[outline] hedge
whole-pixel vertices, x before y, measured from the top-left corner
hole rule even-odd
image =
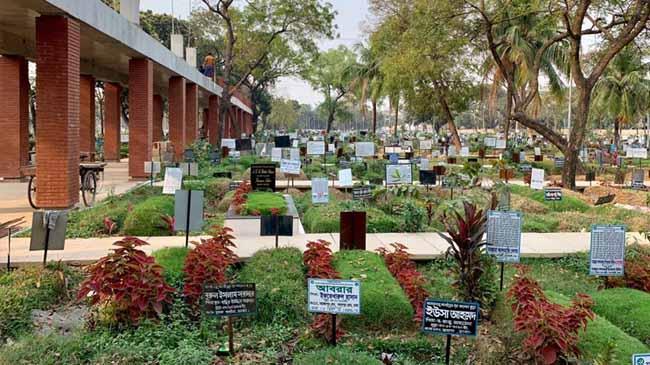
[[[153,236],[168,236],[170,233],[161,217],[163,215],[174,216],[174,196],[154,196],[135,206],[125,220],[124,229],[125,235],[146,237]]]
[[[280,249],[261,250],[255,253],[252,258],[248,261],[238,275],[237,280],[244,283],[255,283],[257,292],[257,320],[268,323],[279,321],[286,322],[307,321],[307,299],[306,280],[304,274],[304,266],[302,262],[302,252],[296,248],[278,248]]]
[[[341,251],[335,254],[333,264],[343,279],[353,279],[361,281],[361,315],[350,318],[346,317],[348,325],[359,325],[378,329],[393,328],[397,327],[401,328],[414,325],[412,319],[414,314],[410,303],[400,286],[387,269],[382,258],[377,254],[372,252],[353,250]]]
[[[599,315],[605,318],[631,336],[650,346],[650,294],[637,290],[625,288],[616,288],[599,291],[592,295],[595,302],[594,311]]]

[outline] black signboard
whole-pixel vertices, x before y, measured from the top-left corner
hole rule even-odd
[[[256,314],[257,310],[256,303],[256,289],[254,283],[235,283],[231,284],[224,284],[220,285],[212,284],[205,284],[203,288],[202,303],[204,313],[214,316],[229,317],[252,315]]]
[[[471,157],[467,159],[468,163],[478,163],[478,159],[473,157]]]
[[[252,144],[251,139],[236,139],[235,143],[236,147],[236,151],[248,151],[252,150]]]
[[[554,159],[554,164],[556,168],[563,168],[565,163],[565,158],[563,157],[558,157]]]
[[[521,164],[519,167],[521,172],[526,173],[532,172],[532,166],[529,164]]]
[[[347,169],[351,168],[351,162],[346,160],[341,160],[340,159],[339,164],[340,169]]]
[[[367,200],[371,199],[372,195],[372,187],[370,186],[362,186],[358,187],[354,187],[352,190],[352,194],[353,200]]]
[[[217,151],[212,151],[209,156],[210,160],[213,164],[219,164],[221,161],[221,154]]]
[[[238,189],[240,182],[231,181],[229,184],[229,190],[232,191]]]
[[[276,183],[276,164],[252,164],[251,167],[251,186],[254,191],[265,190],[275,191]]]
[[[476,336],[477,332],[479,315],[479,303],[473,303],[442,301],[427,299],[424,304],[422,327],[423,332],[449,336]]]
[[[420,184],[425,185],[435,185],[436,183],[436,178],[437,176],[435,172],[430,170],[420,170],[419,173],[419,178]]]
[[[278,148],[289,148],[290,146],[290,138],[287,134],[286,136],[276,136],[275,139],[275,147]]]
[[[260,236],[293,236],[293,217],[289,216],[263,215],[260,220],[261,223],[260,228]]]
[[[366,241],[367,221],[366,212],[362,211],[358,212],[340,212],[340,250],[366,250]]]
[[[213,172],[213,177],[218,178],[227,178],[232,179],[232,173],[230,172],[215,172],[214,174]]]
[[[185,149],[184,152],[184,160],[187,162],[191,162],[195,161],[195,154],[193,150],[191,149]]]
[[[645,171],[641,169],[636,169],[633,171],[632,178],[632,187],[636,189],[640,189],[644,188],[644,183]]]
[[[550,188],[544,188],[544,200],[547,201],[561,201],[562,199],[562,189],[560,188],[548,187]]]

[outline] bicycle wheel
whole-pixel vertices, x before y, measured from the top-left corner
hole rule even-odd
[[[36,207],[35,201],[36,195],[36,176],[31,176],[28,185],[28,199],[30,206],[34,209],[39,209],[37,205]]]
[[[95,201],[97,189],[97,180],[96,176],[94,172],[86,172],[83,178],[82,184],[81,188],[83,201],[86,207],[89,207],[93,205]]]

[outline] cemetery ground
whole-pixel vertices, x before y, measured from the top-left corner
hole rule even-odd
[[[293,204],[306,233],[339,232],[340,212],[354,210],[366,211],[368,233],[445,232],[450,229],[442,223],[459,212],[458,218],[470,222],[469,206],[485,209],[509,196],[509,209],[522,212],[522,232],[588,232],[592,224],[625,224],[629,232],[650,232],[647,191],[624,189],[614,183],[619,170],[599,170],[598,181],[581,193],[564,190],[562,201],[546,201],[543,191],[529,188],[519,166],[481,161],[480,166],[459,157],[456,164],[445,164],[445,183],[428,186],[408,184],[382,188],[386,161],[374,158],[349,164],[357,185],[377,184],[369,198],[355,201],[352,188],[328,188],[328,203],[314,205],[309,188],[296,188],[315,177],[327,177],[331,184],[341,165],[334,156],[316,157],[304,162],[300,175],[288,176],[277,170],[277,183],[288,180],[290,185],[273,192],[252,192],[249,184],[251,164],[271,162],[270,158],[248,156],[212,163],[204,147],[196,145],[198,176],[185,176],[182,188],[204,191],[204,223],[201,231],[191,232],[213,237],[186,248],[178,247],[155,250],[150,258],[140,250],[145,243],[130,237],[176,236],[180,242],[185,236],[174,227],[174,196],[161,194],[161,184],[144,184],[121,195],[110,196],[94,207],[70,212],[66,234],[68,238],[114,237],[117,253],[98,264],[81,266],[51,262],[44,268],[32,264],[0,275],[0,364],[444,364],[446,337],[422,333],[423,299],[479,302],[480,320],[476,336],[452,337],[450,364],[525,364],[548,363],[593,364],[629,364],[633,354],[650,353],[650,246],[627,242],[624,276],[616,278],[590,276],[589,253],[583,252],[556,258],[522,258],[521,265],[505,264],[501,291],[499,265],[479,248],[469,233],[457,243],[458,254],[425,261],[410,261],[407,247],[396,245],[383,252],[348,250],[331,252],[326,242],[311,242],[305,251],[287,247],[260,250],[244,261],[237,258],[230,243],[238,233],[215,229],[237,216],[287,213]],[[201,284],[208,276],[224,283],[256,283],[256,313],[233,319],[234,355],[228,356],[228,319],[202,312]],[[308,312],[308,278],[351,279],[361,283],[360,315],[337,315],[337,346],[331,346],[331,316]],[[534,167],[544,169],[550,183],[558,171],[552,162],[529,162]],[[502,168],[512,169],[515,182],[508,185],[496,182]],[[617,192],[613,202],[597,205],[594,201],[612,191]],[[486,224],[478,221],[468,227],[473,232]],[[419,164],[413,164],[412,176],[417,180]],[[108,288],[119,289],[118,294],[108,295]],[[30,236],[29,229],[18,236]]]

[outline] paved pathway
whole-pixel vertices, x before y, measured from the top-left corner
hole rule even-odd
[[[588,251],[590,242],[590,233],[522,233],[522,256],[527,257],[559,257],[571,253]],[[384,234],[367,234],[367,250],[373,251],[380,247],[389,247],[390,243],[399,242],[408,246],[413,259],[418,260],[427,260],[439,257],[444,254],[449,244],[435,233],[410,233],[406,234],[392,233]],[[48,260],[78,263],[90,263],[105,255],[112,247],[112,243],[120,239],[114,236],[105,238],[77,239],[66,240],[66,249],[62,251],[48,251]],[[42,262],[43,251],[29,251],[29,238],[13,238],[12,243],[12,265],[33,264]],[[236,240],[236,253],[243,259],[250,258],[257,250],[274,247],[275,237],[244,237]],[[333,234],[309,234],[290,237],[280,237],[279,242],[282,247],[290,246],[299,248],[304,251],[308,241],[321,239],[331,242],[333,250],[338,251],[339,247],[339,233]],[[140,237],[151,244],[143,248],[148,253],[166,247],[182,247],[184,243],[184,236],[174,236],[172,237]],[[0,267],[6,266],[8,239],[4,238],[0,240]],[[650,243],[635,233],[628,233],[628,242],[638,241],[645,244]],[[201,237],[191,237],[190,240],[197,240]]]

